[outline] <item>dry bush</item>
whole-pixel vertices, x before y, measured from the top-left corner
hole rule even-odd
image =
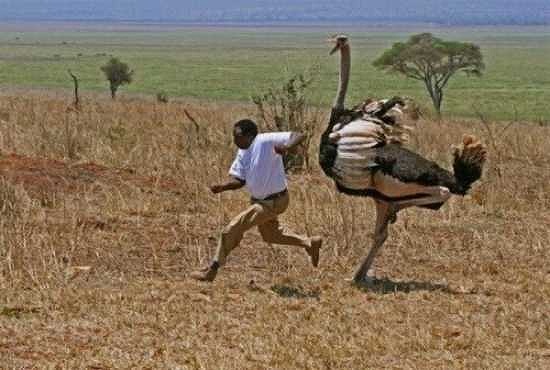
[[[302,145],[304,149],[301,153],[293,154],[289,154],[284,157],[285,169],[305,167],[307,169],[311,168],[312,163],[310,153],[316,128],[319,126],[322,115],[321,109],[313,104],[312,100],[315,78],[304,73],[299,73],[289,77],[282,85],[269,89],[266,93],[255,95],[251,98],[257,110],[262,127],[269,131],[291,131],[303,133],[307,136]]]
[[[341,196],[317,168],[290,177],[291,207],[281,219],[296,231],[325,236],[320,269],[312,270],[302,250],[263,244],[257,232],[248,233],[212,286],[186,280],[187,272],[211,258],[220,228],[248,202],[244,191],[212,196],[206,186],[223,178],[236,151],[231,142],[231,123],[254,112],[252,105],[175,101],[163,105],[145,97],[115,102],[86,96],[79,112],[65,110],[69,98],[30,93],[25,96],[0,96],[0,310],[0,364],[6,368],[121,368],[244,369],[487,368],[544,368],[550,354],[550,319],[546,307],[550,297],[547,242],[550,238],[550,128],[528,123],[512,124],[503,135],[492,135],[480,121],[417,121],[411,147],[450,168],[451,145],[460,141],[463,134],[472,133],[500,148],[498,157],[490,144],[488,170],[469,196],[451,199],[439,212],[416,209],[406,210],[391,228],[389,239],[375,263],[379,283],[375,289],[358,289],[345,281],[371,242],[374,212],[371,200]],[[316,127],[314,144],[324,127]],[[493,134],[500,124],[489,122]]]

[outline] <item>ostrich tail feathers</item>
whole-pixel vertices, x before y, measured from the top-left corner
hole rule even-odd
[[[486,160],[487,154],[486,148],[478,139],[471,135],[465,135],[462,144],[453,147],[453,168],[455,177],[461,189],[460,193],[464,195],[470,189],[471,185],[481,177],[484,164]]]

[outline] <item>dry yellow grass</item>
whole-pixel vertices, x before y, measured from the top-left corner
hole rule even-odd
[[[519,122],[502,131],[503,124],[474,122],[418,122],[411,146],[448,167],[452,144],[458,143],[464,133],[473,133],[488,143],[490,159],[484,177],[466,199],[454,198],[438,212],[416,209],[403,211],[375,264],[378,283],[370,289],[362,289],[345,282],[370,243],[374,211],[371,201],[339,195],[317,167],[291,176],[291,207],[282,220],[298,231],[324,235],[326,239],[319,270],[311,269],[302,250],[264,245],[257,232],[250,232],[212,285],[187,280],[187,273],[211,257],[219,229],[248,201],[244,192],[211,195],[205,187],[223,177],[235,151],[230,138],[231,123],[254,112],[251,106],[176,102],[163,105],[144,99],[114,103],[89,96],[79,114],[66,109],[69,98],[45,94],[0,97],[0,369],[381,369],[455,368],[462,369],[541,369],[550,367],[550,269],[548,247],[550,236],[550,128]],[[184,108],[196,116],[198,127],[185,118]],[[319,122],[318,135],[326,123]]]

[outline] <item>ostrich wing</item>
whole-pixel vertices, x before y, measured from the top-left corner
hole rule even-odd
[[[449,188],[452,192],[457,186],[454,175],[450,172],[442,168],[436,163],[425,158],[414,152],[396,144],[390,144],[373,149],[374,162],[377,164],[377,169],[403,182],[410,183],[412,182],[427,186],[443,186]]]
[[[378,170],[404,183],[414,183],[426,186],[445,186],[453,192],[457,190],[458,186],[453,174],[439,166],[434,162],[426,159],[419,155],[397,144],[387,144],[378,147],[374,147],[365,152],[364,158],[354,160],[337,157],[334,162],[333,177],[339,190],[344,193],[357,196],[366,196],[389,202],[416,198],[419,195],[414,195],[398,197],[389,197],[379,192],[373,184],[373,176]],[[419,206],[423,208],[439,209],[443,203]]]

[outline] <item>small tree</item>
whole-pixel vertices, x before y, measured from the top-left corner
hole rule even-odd
[[[78,88],[79,90],[79,84],[78,77],[72,73],[72,72],[69,68],[68,72],[71,77],[73,81],[74,87],[74,97],[75,95],[74,104],[74,108],[78,110],[80,106],[80,102]]]
[[[444,41],[428,33],[414,35],[405,43],[396,43],[373,62],[374,66],[380,69],[400,73],[410,78],[424,82],[432,101],[437,114],[441,115],[441,106],[443,98],[443,90],[452,76],[458,71],[464,72],[468,75],[481,76],[484,65],[482,56],[479,46],[471,43]]]
[[[129,69],[129,66],[125,63],[121,62],[118,58],[113,57],[104,65],[101,68],[110,84],[110,88],[112,99],[116,99],[116,93],[118,89],[121,85],[128,84],[132,82],[133,71]]]

